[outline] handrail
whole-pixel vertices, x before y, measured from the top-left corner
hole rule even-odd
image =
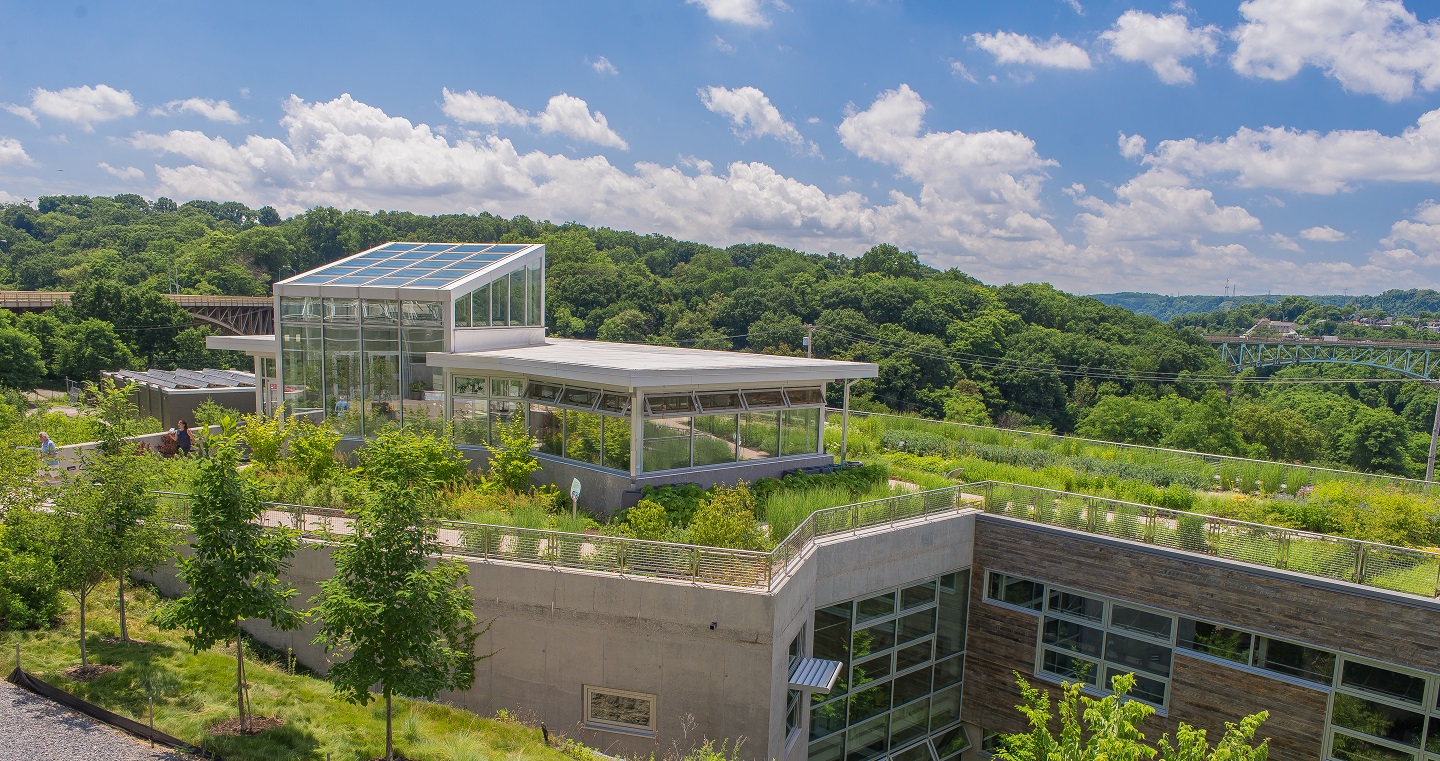
[[[447,520],[437,521],[437,534],[448,553],[488,560],[500,560],[741,587],[773,591],[812,542],[824,536],[881,526],[958,509],[958,487],[954,486],[823,509],[811,514],[769,552],[712,547],[690,544]],[[266,523],[298,531],[306,539],[325,540],[344,528],[333,523],[332,519],[348,520],[345,510],[265,501]],[[183,519],[191,495],[174,492],[155,492],[171,507],[170,519]]]
[[[850,410],[851,418],[879,417],[932,425],[948,426],[980,432],[1008,435],[1030,439],[1046,439],[1061,443],[1069,442],[1156,454],[1200,463],[1209,466],[1211,461],[1254,467],[1278,467],[1297,471],[1310,472],[1340,479],[1372,481],[1397,485],[1427,493],[1436,487],[1435,483],[1403,477],[1259,459],[1109,441],[1062,434],[1048,433],[995,426],[980,425],[906,415]],[[840,413],[839,409],[826,407],[826,413]]]
[[[1053,526],[1332,579],[1428,598],[1440,598],[1440,552],[1415,549],[1328,535],[1043,488],[983,480],[959,486],[960,493],[979,496],[986,513]]]

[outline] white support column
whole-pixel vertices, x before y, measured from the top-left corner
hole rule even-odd
[[[636,481],[641,468],[643,426],[642,410],[643,396],[640,388],[631,389],[633,395],[630,418],[631,431],[630,442],[630,476],[633,485]]]
[[[842,400],[842,428],[840,454],[840,464],[843,467],[847,460],[848,433],[850,388],[853,381],[847,378],[844,382]]]
[[[266,378],[264,377],[262,356],[257,355],[252,355],[255,378],[255,413],[262,416],[266,414],[264,407],[265,394],[267,390]]]

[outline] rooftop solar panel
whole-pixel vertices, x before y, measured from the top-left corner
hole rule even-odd
[[[442,288],[506,258],[529,249],[532,244],[438,243],[396,243],[386,244],[300,275],[290,280],[287,284],[304,285],[319,285]]]

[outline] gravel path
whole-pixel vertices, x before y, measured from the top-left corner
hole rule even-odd
[[[91,761],[183,761],[193,756],[149,748],[148,744],[109,726],[4,681],[0,681],[0,747],[0,757],[28,761],[74,761],[80,759]]]

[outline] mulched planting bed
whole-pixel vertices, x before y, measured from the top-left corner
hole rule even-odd
[[[79,682],[90,682],[106,674],[121,670],[121,666],[106,664],[90,664],[83,666],[76,666],[66,669],[63,673],[66,678]]]
[[[241,731],[241,721],[237,716],[207,727],[206,732],[211,735],[255,735],[273,728],[284,726],[285,721],[279,717],[269,716],[252,716],[249,720],[250,727],[249,731]]]

